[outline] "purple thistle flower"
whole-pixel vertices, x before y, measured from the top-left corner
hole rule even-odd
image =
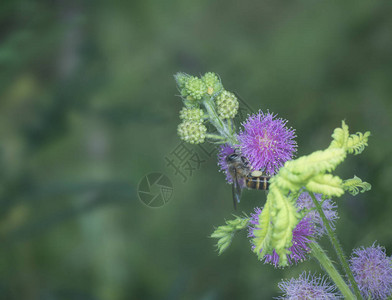
[[[283,296],[277,297],[275,299],[298,300],[303,299],[310,300],[315,299],[319,300],[321,299],[325,300],[330,299],[343,299],[343,297],[336,291],[336,287],[328,282],[324,277],[312,275],[309,273],[303,272],[298,279],[292,278],[287,281],[282,280],[278,285],[280,289],[284,294]]]
[[[353,272],[354,278],[358,285],[362,295],[367,300],[369,296],[373,299],[385,299],[392,294],[392,259],[386,255],[385,248],[374,244],[372,246],[367,248],[362,247],[353,250],[352,256],[350,260],[350,267]]]
[[[295,264],[306,259],[307,255],[310,251],[308,244],[313,241],[311,239],[314,233],[314,228],[310,218],[305,217],[296,226],[293,231],[293,237],[292,241],[293,245],[288,249],[292,252],[288,256],[288,262],[290,265]],[[248,228],[248,237],[253,238],[255,237],[254,230],[261,230],[255,227],[259,225],[259,217],[262,211],[263,210],[257,207],[255,209],[255,213],[251,215]],[[273,250],[272,254],[265,255],[262,261],[264,260],[264,263],[270,263],[276,267],[279,265],[279,255]],[[254,249],[256,245],[252,245],[252,249]]]
[[[226,176],[226,181],[231,184],[232,182],[233,184],[232,178],[228,170],[228,165],[226,159],[227,156],[233,153],[234,153],[235,150],[228,144],[223,144],[225,145],[221,145],[220,148],[218,155],[218,164],[220,167],[220,171],[222,171]]]
[[[300,194],[297,200],[297,207],[301,210],[305,209],[309,211],[306,216],[310,217],[312,221],[315,226],[315,236],[320,237],[326,233],[326,229],[322,219],[320,215],[315,208],[313,201],[309,194],[306,191]],[[329,222],[329,224],[334,231],[335,228],[335,221],[339,218],[336,211],[336,204],[330,199],[322,200],[322,194],[315,194],[316,199],[322,204],[322,208],[325,215]]]
[[[274,175],[285,162],[291,159],[296,151],[297,145],[293,139],[296,137],[294,129],[286,127],[287,120],[279,118],[277,119],[273,119],[277,116],[267,112],[265,115],[261,110],[259,113],[254,115],[249,116],[246,122],[242,124],[245,129],[238,136],[242,153],[249,161],[252,167],[256,170],[263,170],[269,175]]]

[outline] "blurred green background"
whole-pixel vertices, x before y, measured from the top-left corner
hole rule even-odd
[[[0,296],[4,299],[269,299],[279,295],[277,284],[281,279],[296,276],[304,270],[321,271],[313,260],[291,268],[279,269],[258,262],[244,233],[238,235],[227,252],[218,257],[212,239],[208,238],[214,227],[223,224],[233,213],[231,189],[217,169],[215,154],[205,160],[185,182],[165,161],[181,142],[175,133],[182,104],[172,75],[178,71],[198,75],[211,70],[219,74],[226,89],[237,92],[251,108],[276,112],[297,130],[298,156],[327,147],[332,131],[345,119],[352,132],[370,130],[372,134],[368,148],[359,156],[350,156],[336,172],[345,179],[356,175],[372,184],[372,191],[353,197],[347,194],[339,200],[337,232],[348,255],[354,247],[371,245],[375,240],[392,252],[392,205],[390,189],[392,181],[392,58],[392,5],[390,1],[179,1],[54,1],[2,0],[0,6],[0,239]],[[165,173],[173,184],[173,195],[169,203],[160,208],[149,208],[138,199],[137,187],[142,177],[151,172]],[[264,202],[264,192],[245,191],[238,212],[251,212],[253,207]],[[328,248],[325,238],[321,243]]]

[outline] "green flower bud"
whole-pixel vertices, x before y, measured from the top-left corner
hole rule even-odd
[[[208,72],[207,74],[206,72],[202,78],[203,82],[206,84],[207,88],[207,92],[210,96],[211,95],[215,93],[218,92],[222,89],[222,85],[218,77],[215,73],[211,72]]]
[[[182,119],[186,121],[189,121],[202,122],[204,113],[202,109],[198,108],[188,108],[184,107],[180,112],[180,119]]]
[[[185,84],[191,76],[185,73],[179,72],[175,74],[174,77],[176,81],[178,87],[181,91],[185,86]]]
[[[205,125],[204,126],[201,122],[189,121],[187,120],[181,123],[180,123],[177,130],[179,135],[181,139],[187,142],[192,144],[196,144],[203,143],[205,139],[207,129]]]
[[[186,108],[192,109],[196,108],[200,108],[200,103],[196,102],[193,98],[189,96],[189,98],[192,100],[188,100],[183,98],[183,102]]]
[[[207,87],[205,83],[200,79],[192,76],[185,82],[184,91],[184,93],[189,96],[185,99],[192,101],[193,100],[201,100],[203,96],[207,93]]]
[[[239,102],[234,94],[227,91],[223,91],[217,98],[216,101],[217,109],[219,116],[223,119],[230,119],[234,118],[238,111],[239,106]]]

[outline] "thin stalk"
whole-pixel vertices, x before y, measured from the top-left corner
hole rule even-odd
[[[222,135],[210,134],[208,133],[205,135],[207,139],[208,138],[219,140],[223,140],[226,138],[221,136]]]
[[[237,138],[235,136],[231,131],[231,130],[219,117],[215,109],[213,100],[209,98],[204,98],[203,103],[209,116],[209,118],[211,122],[216,128],[219,132],[219,133],[225,137],[231,145],[235,145],[238,144]]]
[[[338,240],[327,219],[322,209],[321,205],[316,198],[313,192],[308,191],[308,192],[312,199],[314,203],[316,208],[320,215],[322,219],[328,234],[330,240],[334,248],[336,253],[352,287],[357,298],[362,299],[359,289],[349,266],[347,260]]]
[[[231,134],[234,135],[234,131],[232,119],[227,119],[227,124],[229,128]]]
[[[318,261],[328,274],[329,276],[336,285],[341,292],[345,299],[357,299],[352,292],[348,286],[334,266],[330,259],[325,252],[318,243],[313,242],[309,245],[312,251],[311,253]]]

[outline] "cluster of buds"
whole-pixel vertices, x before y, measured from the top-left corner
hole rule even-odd
[[[178,125],[178,133],[181,138],[188,143],[193,144],[203,143],[205,139],[206,135],[207,129],[203,122],[204,113],[202,109],[198,108],[190,108],[184,107],[180,112],[180,118],[184,121]]]
[[[227,91],[222,91],[217,98],[216,103],[218,109],[218,113],[221,118],[224,119],[230,119],[234,118],[238,111],[239,106],[239,102],[234,94]]]
[[[183,73],[178,73],[174,76],[182,99],[185,107],[180,112],[180,118],[183,122],[178,125],[178,134],[182,140],[192,144],[196,144],[203,143],[207,137],[211,139],[215,142],[233,144],[238,141],[232,128],[232,120],[238,112],[239,104],[235,95],[227,91],[225,91],[219,78],[215,73],[209,72],[199,78]],[[215,134],[207,133],[207,128],[204,123],[206,121],[210,122],[217,130],[219,134]]]

